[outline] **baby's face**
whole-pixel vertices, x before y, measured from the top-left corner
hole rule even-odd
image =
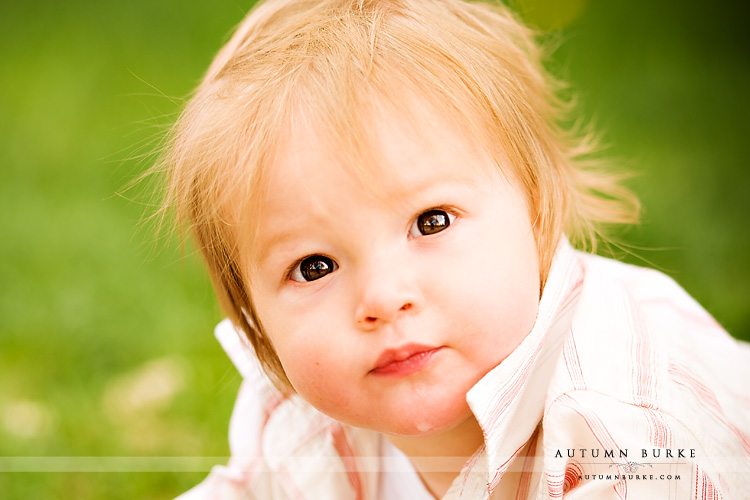
[[[421,435],[448,430],[471,416],[465,398],[467,391],[520,343],[535,323],[540,289],[538,257],[528,208],[522,193],[499,173],[490,159],[431,110],[423,109],[425,128],[420,135],[407,128],[398,116],[383,112],[371,119],[371,130],[379,158],[372,170],[378,186],[366,186],[314,125],[299,125],[288,140],[289,145],[271,170],[259,220],[249,284],[256,310],[297,393],[321,411],[342,422],[394,435]]]

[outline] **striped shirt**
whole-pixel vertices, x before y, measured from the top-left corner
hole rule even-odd
[[[484,433],[484,444],[466,463],[443,499],[711,499],[750,498],[750,348],[729,336],[684,290],[662,273],[575,251],[565,240],[559,245],[539,306],[535,326],[517,348],[468,392],[467,401]],[[226,466],[216,466],[202,483],[179,499],[244,499],[419,500],[431,498],[410,463],[378,433],[344,425],[317,411],[297,396],[282,398],[262,373],[252,351],[226,320],[217,327],[216,335],[244,378],[230,425],[229,439],[232,457]]]

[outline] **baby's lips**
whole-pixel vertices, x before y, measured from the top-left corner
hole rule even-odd
[[[379,357],[370,373],[378,375],[407,375],[420,370],[441,347],[429,346],[418,344],[406,344],[406,345],[384,350]]]

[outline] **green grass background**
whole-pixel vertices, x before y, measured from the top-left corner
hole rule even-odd
[[[198,482],[206,473],[178,467],[173,471],[89,472],[61,471],[60,461],[47,472],[21,467],[11,457],[202,457],[227,456],[226,429],[239,379],[210,332],[220,317],[207,277],[188,246],[183,252],[175,240],[155,241],[151,227],[139,225],[148,208],[145,185],[125,192],[124,187],[148,167],[154,145],[230,31],[250,6],[236,1],[79,1],[1,2],[0,7],[0,321],[0,498],[171,498]],[[540,26],[563,25],[551,66],[572,84],[580,98],[582,115],[594,120],[610,147],[609,153],[638,174],[631,183],[644,204],[643,224],[624,233],[623,240],[640,249],[630,262],[647,260],[674,277],[738,338],[750,339],[748,199],[748,118],[750,114],[750,46],[741,2],[649,1],[520,0],[514,4]],[[159,399],[129,403],[141,383],[164,386]]]

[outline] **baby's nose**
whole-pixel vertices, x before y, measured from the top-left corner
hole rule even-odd
[[[416,283],[409,279],[408,273],[375,273],[365,285],[355,315],[355,321],[358,327],[366,332],[376,329],[381,324],[394,322],[401,316],[417,313],[422,307],[423,298]]]

